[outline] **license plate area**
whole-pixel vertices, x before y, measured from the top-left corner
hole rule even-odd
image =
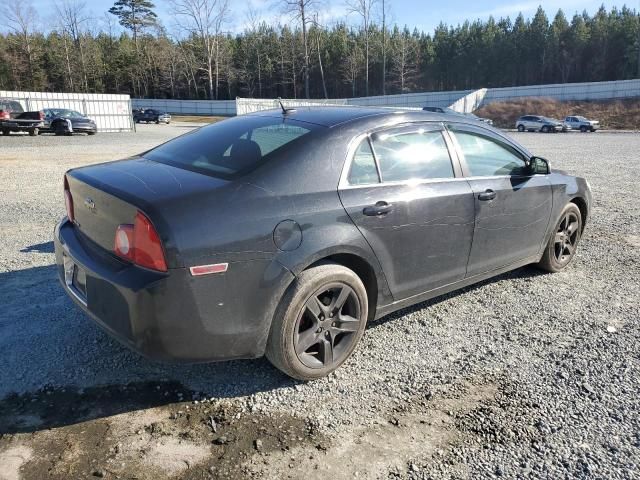
[[[86,289],[86,274],[85,270],[75,264],[71,258],[63,253],[64,273],[65,283],[68,289],[74,297],[84,305],[87,306]]]

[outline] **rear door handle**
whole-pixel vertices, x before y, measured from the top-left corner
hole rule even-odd
[[[388,203],[384,201],[379,201],[374,205],[365,207],[363,210],[363,214],[367,216],[381,216],[385,215],[389,213],[393,210],[393,205]]]
[[[481,201],[485,201],[492,200],[496,197],[496,192],[490,189],[485,190],[487,191],[480,193],[477,198]]]

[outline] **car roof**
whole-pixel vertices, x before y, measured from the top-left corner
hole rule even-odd
[[[348,123],[374,117],[382,118],[403,115],[410,117],[410,120],[439,121],[460,121],[464,116],[456,114],[439,113],[431,112],[420,109],[412,109],[373,107],[343,106],[303,106],[290,110],[285,114],[280,109],[255,112],[246,115],[251,116],[278,117],[284,117],[303,122],[310,123],[331,128]]]

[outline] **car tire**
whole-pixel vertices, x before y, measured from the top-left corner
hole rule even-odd
[[[539,268],[553,273],[561,271],[569,265],[573,259],[582,233],[583,222],[581,212],[575,203],[569,203],[563,210],[557,222],[541,259],[538,265]]]
[[[547,125],[543,125],[545,126],[542,126],[541,131],[543,133],[548,133],[549,131],[549,127]]]
[[[293,378],[306,381],[321,378],[331,373],[349,358],[363,335],[368,315],[368,299],[366,290],[360,278],[351,270],[339,264],[329,263],[316,266],[302,272],[286,292],[277,309],[272,323],[265,354],[272,364],[286,374]]]
[[[580,131],[583,133],[586,133],[587,131],[587,127],[583,125],[583,126],[580,127]]]
[[[90,136],[96,135],[97,132],[88,132],[86,133]]]
[[[518,125],[517,128],[518,132],[524,132],[525,130],[525,129],[524,125]]]
[[[30,136],[37,136],[39,133],[39,129],[37,128],[32,128],[28,130],[29,137]]]
[[[10,136],[10,130],[8,129],[2,129],[2,135],[8,136],[9,134]]]

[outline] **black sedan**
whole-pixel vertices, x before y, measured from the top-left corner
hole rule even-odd
[[[97,126],[95,121],[76,111],[67,109],[50,108],[44,110],[45,117],[44,126],[40,131],[41,133],[50,132],[60,135],[71,135],[74,133],[85,133],[89,135],[95,135],[97,132]]]
[[[55,229],[55,250],[60,280],[69,296],[103,328],[126,345],[150,357],[194,362],[266,356],[281,370],[298,379],[314,379],[332,372],[352,354],[369,321],[425,300],[531,263],[554,273],[567,267],[573,258],[591,209],[591,192],[585,179],[550,170],[547,161],[535,156],[497,130],[459,115],[353,107],[313,107],[290,110],[261,112],[229,119],[191,132],[133,158],[70,170],[63,179],[67,214]]]

